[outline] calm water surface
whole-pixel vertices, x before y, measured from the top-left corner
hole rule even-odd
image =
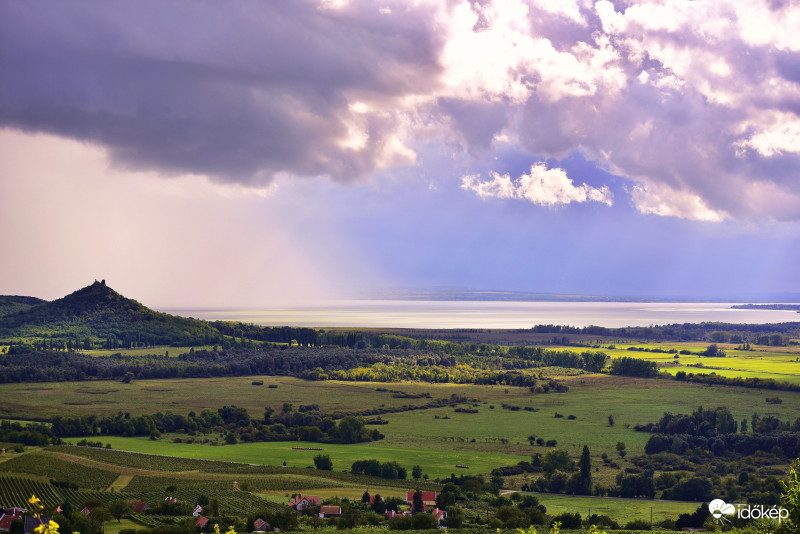
[[[800,314],[792,311],[740,310],[729,309],[735,303],[637,303],[446,301],[348,300],[327,302],[311,305],[260,310],[227,310],[175,309],[161,311],[210,320],[228,320],[275,326],[354,327],[437,328],[528,328],[540,324],[556,324],[582,327],[592,325],[611,327],[659,325],[677,323],[719,322],[738,323],[771,323],[800,321]]]

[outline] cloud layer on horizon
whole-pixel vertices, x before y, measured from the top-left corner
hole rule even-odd
[[[262,188],[282,176],[325,176],[348,183],[366,179],[378,170],[410,165],[425,166],[423,146],[490,158],[499,145],[521,147],[533,160],[558,160],[578,152],[599,167],[628,180],[631,201],[640,213],[709,221],[729,219],[800,219],[800,12],[791,2],[768,0],[750,2],[651,0],[636,3],[582,0],[434,1],[376,3],[356,0],[339,2],[217,3],[210,2],[134,3],[83,2],[75,4],[41,1],[0,5],[0,126],[77,139],[106,147],[115,166],[170,175],[201,174],[217,181]],[[587,199],[611,203],[607,189],[570,185]]]

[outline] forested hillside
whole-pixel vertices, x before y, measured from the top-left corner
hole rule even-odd
[[[2,295],[0,298],[0,317],[27,310],[36,305],[47,302],[35,297]]]
[[[37,304],[21,311],[0,317],[0,338],[68,338],[76,343],[76,348],[84,348],[91,338],[105,340],[110,348],[164,345],[187,345],[219,342],[221,336],[217,330],[203,321],[156,312],[131,299],[124,297],[106,285],[104,281],[94,283],[60,299],[50,302],[41,301]]]

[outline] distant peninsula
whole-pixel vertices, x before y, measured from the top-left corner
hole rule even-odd
[[[763,310],[793,311],[800,312],[800,304],[739,304],[731,306],[731,309]]]

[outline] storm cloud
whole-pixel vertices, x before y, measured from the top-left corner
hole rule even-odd
[[[393,17],[376,9],[329,10],[308,2],[175,2],[99,2],[59,3],[55,2],[5,3],[0,8],[0,73],[0,124],[28,131],[42,131],[106,146],[115,163],[124,167],[156,169],[166,173],[196,173],[222,181],[267,183],[277,174],[328,175],[344,181],[358,178],[380,167],[414,160],[399,142],[391,142],[399,120],[393,116],[394,98],[431,90],[438,70],[436,37],[427,16],[411,7],[399,9]],[[358,104],[363,99],[388,111],[366,114]]]
[[[0,5],[0,126],[81,140],[107,148],[114,165],[172,175],[191,173],[256,187],[268,185],[278,176],[327,176],[349,183],[367,179],[378,170],[411,165],[425,168],[424,151],[436,145],[489,161],[498,146],[517,146],[535,161],[559,160],[577,152],[600,168],[626,180],[629,200],[640,213],[707,221],[800,218],[800,33],[800,8],[790,2],[645,0],[640,3],[578,0],[367,2],[334,2],[7,2]]]

